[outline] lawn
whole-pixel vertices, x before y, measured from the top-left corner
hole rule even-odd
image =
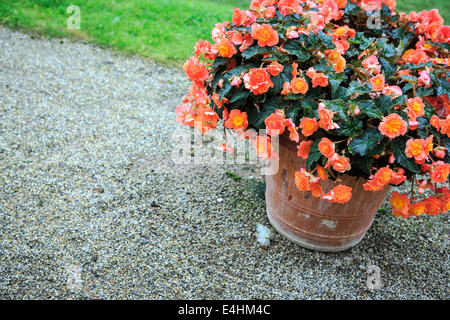
[[[187,58],[192,52],[192,48],[198,39],[210,39],[210,32],[215,23],[231,19],[233,7],[248,8],[250,0],[95,0],[0,0],[0,23],[9,26],[36,32],[51,37],[73,37],[95,42],[101,45],[112,47],[127,53],[136,53],[165,64],[179,64]],[[438,8],[447,23],[450,17],[450,7],[447,0],[435,0],[432,4],[422,0],[397,0],[399,10],[404,11]],[[72,4],[79,6],[81,11],[81,30],[68,30],[67,25],[68,14],[65,10]]]

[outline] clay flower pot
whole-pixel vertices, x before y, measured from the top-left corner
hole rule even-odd
[[[359,179],[346,175],[341,176],[343,184],[352,187],[352,199],[345,204],[333,203],[313,197],[310,192],[304,192],[297,189],[293,178],[296,171],[305,166],[305,161],[297,156],[296,144],[292,142],[282,135],[279,140],[279,171],[274,175],[265,176],[267,187],[266,192],[267,214],[270,222],[277,231],[287,238],[305,248],[321,251],[342,251],[357,245],[362,239],[369,228],[377,211],[384,201],[389,191],[388,187],[379,192],[368,192],[363,189],[364,179]],[[325,191],[331,189],[334,181],[327,181],[321,185]]]

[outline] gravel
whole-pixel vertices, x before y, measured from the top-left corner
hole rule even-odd
[[[0,27],[0,299],[222,299],[226,298],[263,299],[449,299],[448,214],[437,217],[420,217],[404,220],[393,217],[388,211],[378,214],[366,237],[357,247],[342,253],[320,253],[301,248],[277,234],[267,249],[259,246],[255,235],[257,222],[269,227],[265,212],[262,179],[252,167],[232,165],[225,167],[176,165],[169,159],[175,144],[170,137],[180,126],[175,122],[174,108],[189,85],[181,70],[160,66],[139,57],[128,57],[88,44],[58,39],[38,39]],[[367,268],[372,265],[379,266],[381,286],[369,290]]]

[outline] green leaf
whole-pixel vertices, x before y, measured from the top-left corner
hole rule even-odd
[[[385,75],[386,79],[390,77],[396,70],[396,69],[395,65],[390,62],[386,59],[382,57],[380,57],[379,60],[382,67],[385,73]]]
[[[356,138],[352,139],[349,145],[349,149],[352,154],[357,153],[364,156],[374,149],[381,140],[383,136],[377,128],[370,128],[364,132],[364,134]]]
[[[375,103],[377,107],[384,115],[389,114],[393,107],[393,102],[391,97],[386,95],[381,95],[381,96],[375,99],[374,100]]]
[[[220,66],[224,65],[228,63],[228,59],[223,57],[216,57],[213,64],[213,68],[215,69]]]
[[[220,91],[219,95],[219,99],[222,100],[224,96],[228,94],[232,88],[231,83],[228,81],[224,81],[224,83],[222,89]]]
[[[392,150],[396,160],[396,162],[406,169],[414,173],[420,173],[420,171],[419,167],[415,162],[413,158],[408,158],[405,153],[406,143],[408,139],[407,137],[400,137],[393,139],[391,142]]]
[[[361,111],[368,115],[370,117],[380,119],[383,117],[383,113],[377,108],[373,101],[364,101],[356,102],[352,102],[359,107]]]
[[[350,95],[351,95],[355,93],[365,94],[366,93],[370,93],[372,92],[372,88],[370,84],[370,83],[367,82],[362,84],[357,81],[353,81],[349,84],[348,93]]]
[[[299,40],[294,39],[294,40],[287,41],[285,45],[283,47],[289,54],[294,55],[301,61],[306,61],[310,58],[310,54],[308,52],[302,45]]]
[[[247,59],[247,60],[257,55],[261,55],[269,53],[271,53],[274,51],[274,47],[261,47],[257,45],[254,45],[249,48],[243,51],[242,54],[243,58]]]
[[[337,131],[338,135],[343,136],[350,137],[352,138],[362,134],[363,124],[361,120],[358,120],[354,118],[352,118],[347,122],[342,124],[338,130],[337,128]]]
[[[314,141],[310,148],[310,152],[306,161],[306,169],[310,171],[311,170],[315,168],[318,162],[322,155],[319,150],[318,147],[318,145],[321,140],[322,139],[318,139]]]
[[[330,36],[324,33],[323,31],[319,30],[318,33],[317,33],[322,42],[326,49],[332,49],[336,48],[336,47],[332,40],[332,36]]]
[[[247,99],[250,95],[250,91],[246,90],[240,90],[234,94],[230,100],[230,103],[233,103],[241,100],[243,101]]]
[[[332,100],[330,101],[324,101],[329,109],[334,112],[338,114],[340,118],[346,121],[348,121],[347,113],[348,107],[348,102],[346,102],[342,100]]]

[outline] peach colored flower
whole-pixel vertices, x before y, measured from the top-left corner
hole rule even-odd
[[[264,24],[260,25],[256,23],[253,23],[251,29],[251,34],[253,38],[253,39],[258,41],[258,45],[261,47],[270,46],[268,47],[275,46],[279,41],[279,37],[277,32],[268,24]]]
[[[431,180],[437,183],[445,183],[450,173],[450,164],[446,163],[442,161],[436,161],[431,168],[430,176]]]
[[[258,95],[262,94],[268,91],[274,85],[271,80],[268,72],[263,68],[251,68],[248,73],[244,75],[244,79],[245,87],[250,90],[253,94]]]
[[[309,141],[305,140],[306,141],[303,141],[297,146],[298,150],[297,155],[301,158],[305,160],[308,158],[310,151],[310,146],[312,145],[313,141]]]
[[[423,139],[409,139],[406,144],[405,152],[406,156],[410,158],[414,158],[417,162],[421,162],[427,159],[428,157],[428,153],[425,149],[425,140]]]
[[[278,7],[281,13],[285,16],[290,15],[294,13],[301,14],[303,11],[301,6],[300,5],[300,0],[280,0],[278,4]]]
[[[426,201],[420,201],[411,205],[408,210],[408,215],[411,216],[418,216],[425,213],[426,211]]]
[[[416,98],[411,98],[407,100],[407,105],[408,115],[411,120],[414,121],[419,117],[423,115],[425,111],[424,110],[425,106],[422,99],[419,97],[414,97]]]
[[[248,125],[247,115],[246,112],[241,112],[241,111],[237,109],[233,109],[229,114],[229,115],[228,119],[224,122],[224,126],[227,128],[232,129],[236,131],[243,130],[247,129]]]
[[[410,205],[410,201],[407,195],[405,194],[401,194],[397,192],[393,192],[389,200],[391,204],[393,211],[393,215],[406,218],[408,217],[408,210]]]
[[[385,85],[385,80],[384,75],[380,74],[376,75],[378,76],[372,77],[369,81],[370,85],[371,84],[373,92],[374,91],[381,91],[384,89]]]
[[[318,107],[319,123],[319,127],[325,130],[326,131],[336,129],[340,128],[338,127],[340,126],[333,122],[333,120],[334,112],[326,108],[325,107],[325,103],[321,102]]]
[[[295,94],[300,94],[298,93],[305,94],[308,90],[308,84],[304,78],[300,78],[296,77],[292,79],[290,85],[291,91]]]
[[[334,170],[338,172],[343,173],[350,170],[351,169],[351,165],[349,159],[350,158],[339,156],[341,155],[337,155],[333,161],[331,161],[331,164]]]
[[[285,125],[288,129],[289,133],[289,138],[290,140],[295,142],[298,143],[300,139],[299,132],[298,134],[297,128],[291,118],[285,120]]]
[[[209,75],[208,71],[205,65],[201,63],[198,57],[192,57],[186,61],[183,67],[184,70],[190,80],[194,81],[198,81],[202,82],[208,79]]]
[[[378,58],[374,55],[372,55],[363,60],[362,65],[368,72],[375,75],[380,73],[381,71],[381,67],[380,67]]]
[[[329,180],[328,179],[328,174],[327,172],[322,166],[318,165],[316,167],[317,175],[319,176],[320,180],[325,181]]]
[[[270,137],[266,136],[258,136],[251,141],[257,153],[257,156],[263,159],[269,160],[274,158],[278,158],[278,157],[272,149],[271,141]]]
[[[213,46],[213,52],[217,52],[217,54],[221,57],[231,58],[233,55],[237,53],[237,51],[235,47],[231,41],[225,38],[223,39],[222,39]]]
[[[407,124],[398,114],[394,113],[391,114],[385,117],[383,117],[382,121],[379,125],[378,128],[381,133],[391,139],[405,134],[407,130]]]
[[[275,61],[266,67],[267,71],[273,76],[277,76],[280,72],[282,72],[284,68],[283,65],[279,64],[279,63]]]
[[[426,214],[436,216],[440,214],[442,209],[443,204],[441,200],[435,197],[430,197],[425,200],[426,206]]]
[[[265,118],[264,122],[266,126],[267,134],[271,136],[275,136],[283,134],[285,130],[285,119],[284,114],[283,114],[279,112],[275,112]]]
[[[295,172],[295,184],[299,191],[309,191],[310,189],[310,178],[307,176],[306,175],[304,171],[302,170],[303,171],[299,171]]]
[[[318,148],[322,155],[326,156],[324,157],[331,158],[335,153],[335,144],[329,139],[325,137],[323,138],[322,138],[318,145]]]
[[[326,87],[328,86],[328,75],[327,77],[324,73],[316,72],[316,70],[312,67],[310,67],[306,73],[307,76],[312,79],[312,84],[313,88],[316,88],[317,86]]]
[[[321,185],[317,182],[315,182],[310,184],[310,189],[313,196],[314,197],[318,198],[322,196],[323,193]]]
[[[322,199],[325,199],[331,202],[335,202],[343,204],[351,200],[352,196],[352,188],[344,185],[339,185],[335,187],[330,191],[330,192],[322,196]]]
[[[315,132],[317,131],[319,127],[316,119],[314,118],[312,118],[306,117],[302,119],[299,127],[301,130],[302,134],[306,137],[310,136]]]

